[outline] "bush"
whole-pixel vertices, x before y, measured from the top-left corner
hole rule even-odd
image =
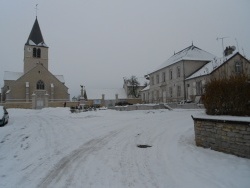
[[[243,75],[239,76],[233,76],[228,79],[223,79],[217,80],[215,79],[206,84],[205,89],[205,94],[203,98],[204,105],[206,109],[206,113],[210,115],[229,115],[246,116],[250,116],[250,84],[247,79],[247,77]]]

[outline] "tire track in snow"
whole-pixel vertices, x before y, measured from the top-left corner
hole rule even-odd
[[[79,168],[81,163],[83,163],[90,155],[104,147],[110,140],[111,139],[121,131],[113,131],[108,134],[104,136],[99,138],[93,139],[84,144],[78,149],[77,149],[72,152],[67,156],[63,157],[55,166],[53,170],[47,174],[45,178],[41,181],[38,187],[55,187],[52,185],[55,185],[60,181],[63,176],[67,176],[69,172],[70,174],[69,178],[66,178],[67,186],[71,184],[75,174],[74,175],[75,169],[73,168]]]

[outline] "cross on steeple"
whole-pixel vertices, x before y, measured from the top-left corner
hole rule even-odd
[[[36,10],[36,16],[37,18],[38,7],[37,9],[38,4],[37,3],[35,8]]]

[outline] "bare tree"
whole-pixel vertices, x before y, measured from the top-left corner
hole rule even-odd
[[[140,84],[136,76],[131,76],[131,78],[127,80],[129,85],[128,84],[129,95],[131,95],[136,98],[140,97],[139,96],[139,91],[138,91]]]

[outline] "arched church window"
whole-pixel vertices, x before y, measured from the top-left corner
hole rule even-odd
[[[33,57],[36,57],[37,53],[37,49],[35,48],[33,48]]]
[[[41,49],[39,48],[33,48],[33,57],[40,58],[41,56]]]
[[[37,88],[36,86],[37,90],[44,90],[44,82],[41,80],[40,79],[37,83]]]
[[[37,50],[37,58],[40,58],[41,56],[41,49],[39,47]]]

